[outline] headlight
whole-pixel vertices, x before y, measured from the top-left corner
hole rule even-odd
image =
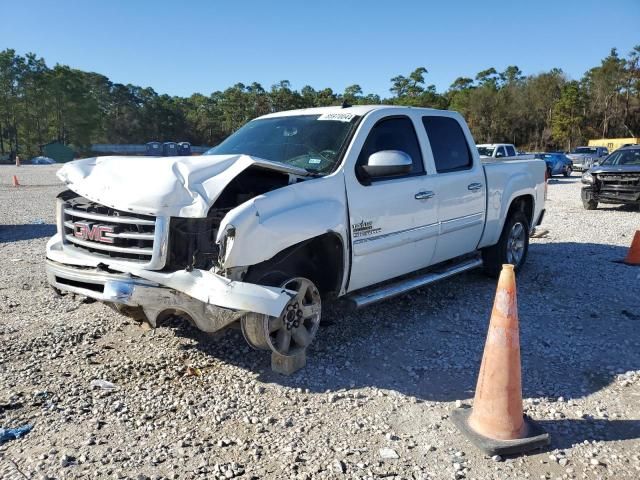
[[[581,178],[581,182],[585,184],[594,184],[595,182],[593,175],[589,172],[585,172],[582,176]]]
[[[232,225],[227,225],[225,232],[222,238],[221,238],[219,254],[219,262],[220,266],[224,266],[224,264],[228,258],[233,246],[235,238],[236,232],[236,228]]]

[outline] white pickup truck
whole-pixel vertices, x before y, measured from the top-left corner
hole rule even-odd
[[[47,243],[47,278],[54,288],[104,301],[126,314],[154,325],[167,314],[183,314],[202,330],[212,332],[239,323],[249,344],[287,356],[302,352],[312,342],[320,322],[323,301],[340,297],[350,306],[361,307],[482,265],[489,274],[496,275],[504,262],[520,268],[526,260],[530,230],[543,220],[545,199],[545,162],[539,159],[482,164],[469,129],[458,112],[391,106],[357,106],[320,108],[273,113],[251,121],[202,157],[103,157],[78,160],[65,165],[57,174],[68,188],[57,197],[58,233]]]
[[[481,159],[502,159],[510,157],[517,157],[517,152],[515,146],[512,144],[480,144],[476,145]]]

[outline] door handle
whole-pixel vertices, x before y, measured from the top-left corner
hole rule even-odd
[[[468,190],[473,191],[477,191],[483,188],[481,183],[472,183],[468,185]]]
[[[436,194],[432,191],[422,191],[415,194],[414,198],[417,200],[429,199],[431,198]]]

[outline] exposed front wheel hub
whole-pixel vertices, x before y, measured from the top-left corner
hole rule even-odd
[[[318,329],[321,315],[321,300],[319,292],[315,285],[308,279],[297,277],[284,282],[283,288],[296,293],[279,317],[272,317],[251,313],[246,315],[242,321],[243,332],[248,342],[256,348],[269,349],[283,355],[294,355],[298,352],[305,349],[312,341]]]

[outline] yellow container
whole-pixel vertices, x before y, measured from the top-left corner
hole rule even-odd
[[[600,146],[607,147],[610,152],[616,150],[626,144],[640,144],[640,138],[633,138],[625,138],[593,139],[588,141],[588,146]]]

